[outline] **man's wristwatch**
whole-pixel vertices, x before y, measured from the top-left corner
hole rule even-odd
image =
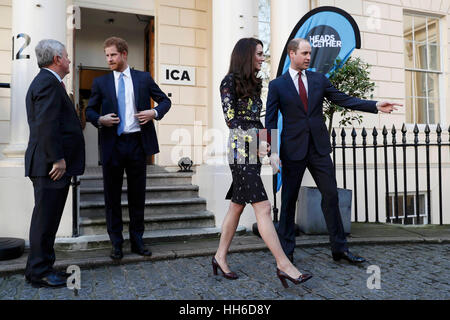
[[[103,127],[100,121],[100,117],[101,118],[100,116],[97,121],[98,127],[99,129]]]

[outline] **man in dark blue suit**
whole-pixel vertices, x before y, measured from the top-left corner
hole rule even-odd
[[[291,62],[289,70],[285,74],[270,82],[266,110],[265,125],[266,129],[277,129],[279,110],[283,117],[283,125],[280,144],[280,156],[282,168],[282,204],[278,232],[282,246],[286,254],[292,262],[295,245],[295,213],[296,203],[304,171],[307,167],[322,195],[322,208],[330,237],[332,255],[334,260],[344,259],[352,263],[360,263],[366,260],[349,252],[338,205],[337,186],[332,161],[329,155],[332,151],[328,132],[324,122],[323,103],[325,98],[340,106],[354,110],[375,113],[379,111],[389,113],[396,109],[393,105],[401,105],[396,103],[363,100],[351,97],[337,90],[323,74],[306,70],[309,65],[311,54],[311,47],[308,40],[298,38],[290,41],[287,48],[287,52]]]
[[[25,273],[26,280],[36,287],[59,287],[66,286],[67,274],[53,269],[55,254],[53,246],[69,190],[71,177],[83,174],[85,163],[85,145],[81,125],[73,104],[67,94],[62,80],[70,71],[70,63],[65,46],[56,40],[46,39],[38,43],[35,50],[40,71],[31,83],[26,96],[26,103],[27,117],[30,130],[28,146],[25,155],[25,176],[29,177],[33,183],[35,202],[29,234],[30,248]]]
[[[101,156],[103,171],[107,229],[112,243],[112,249],[110,257],[114,260],[120,260],[123,256],[122,245],[124,241],[122,233],[123,228],[121,204],[121,195],[124,170],[127,175],[128,205],[130,219],[129,232],[132,252],[145,256],[151,256],[151,251],[143,244],[146,177],[146,157],[160,152],[153,120],[161,120],[171,107],[171,101],[160,89],[154,81],[149,73],[130,69],[127,62],[128,52],[128,46],[125,40],[115,37],[105,40],[104,49],[108,65],[113,72],[93,80],[91,95],[86,111],[86,117],[93,125],[100,129]],[[159,104],[153,109],[150,105],[150,98]]]

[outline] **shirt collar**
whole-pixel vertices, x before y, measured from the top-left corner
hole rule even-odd
[[[299,72],[300,71],[295,70],[290,67],[289,68],[289,72],[292,78],[295,79],[297,76]],[[303,74],[301,75],[306,76],[306,70],[304,70],[300,72]]]
[[[125,76],[130,78],[131,76],[130,68],[128,65],[127,68],[122,72],[114,71],[113,70],[115,79],[119,79],[121,73],[123,73]]]
[[[60,82],[62,81],[61,77],[54,71],[48,68],[42,68],[52,73],[58,80]]]

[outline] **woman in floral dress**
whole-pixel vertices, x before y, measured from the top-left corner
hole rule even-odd
[[[228,145],[228,158],[232,176],[232,184],[225,198],[231,200],[230,205],[222,226],[222,231],[218,250],[212,260],[213,271],[216,275],[219,268],[222,272],[224,277],[228,279],[238,279],[237,274],[229,269],[227,262],[227,253],[239,222],[240,216],[246,204],[250,203],[253,207],[256,217],[258,228],[262,238],[276,259],[277,269],[277,274],[283,285],[287,287],[286,279],[296,284],[303,282],[309,279],[311,275],[300,273],[296,267],[291,263],[283,251],[271,218],[271,205],[269,201],[260,176],[261,168],[260,156],[264,156],[268,152],[267,143],[261,139],[264,128],[260,120],[262,105],[261,96],[262,80],[256,77],[264,60],[263,45],[260,40],[252,38],[243,38],[237,42],[232,53],[229,71],[223,80],[220,87],[223,111],[226,123],[230,130]]]

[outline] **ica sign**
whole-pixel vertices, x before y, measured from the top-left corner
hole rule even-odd
[[[179,85],[188,85],[195,86],[195,67],[178,66],[168,65],[161,65],[160,74],[160,79],[161,79],[160,83],[164,84]]]

